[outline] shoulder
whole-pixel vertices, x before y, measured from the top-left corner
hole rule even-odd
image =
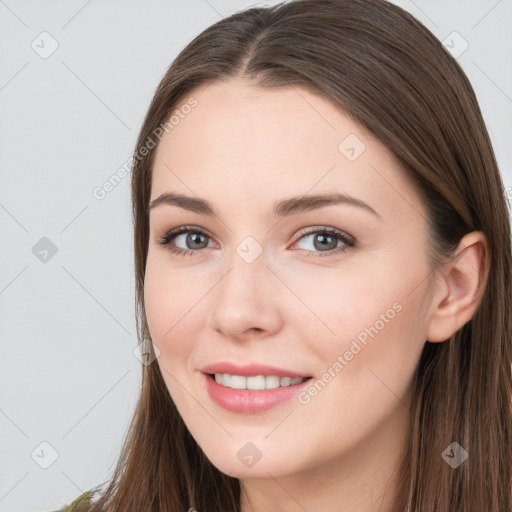
[[[54,512],[87,512],[91,504],[91,500],[94,494],[94,491],[87,491],[78,497],[71,503],[68,505],[66,505]]]

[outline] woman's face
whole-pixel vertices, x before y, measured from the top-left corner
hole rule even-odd
[[[428,276],[426,210],[389,150],[324,97],[299,86],[264,90],[244,81],[218,82],[196,90],[178,105],[172,128],[161,138],[154,161],[151,202],[166,193],[191,198],[162,201],[150,210],[150,235],[144,289],[147,320],[153,342],[161,350],[157,360],[168,390],[191,434],[213,464],[223,472],[239,478],[264,478],[296,474],[320,467],[350,467],[379,458],[380,464],[396,459],[404,441],[414,373],[426,339],[426,309]],[[240,375],[217,384],[202,370],[217,363],[231,363],[242,368],[216,372]],[[275,389],[271,386],[296,382],[281,378],[287,374],[312,378],[304,383]],[[169,238],[167,246],[158,243],[169,231],[184,227],[188,230]],[[270,371],[243,368],[253,363],[277,367]],[[247,386],[255,388],[265,383],[270,390],[229,388]],[[347,201],[330,201],[343,195],[354,199]],[[274,375],[266,380],[256,375]]]

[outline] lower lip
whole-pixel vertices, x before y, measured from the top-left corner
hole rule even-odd
[[[203,374],[207,390],[212,400],[229,411],[248,414],[252,414],[265,411],[278,404],[294,397],[308,385],[312,379],[310,378],[297,385],[261,390],[243,390],[230,388],[219,384],[207,374]]]

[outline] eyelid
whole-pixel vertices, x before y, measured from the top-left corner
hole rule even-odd
[[[158,239],[157,244],[160,245],[167,245],[171,239],[175,240],[174,239],[181,234],[186,233],[192,232],[206,235],[209,239],[214,240],[214,237],[206,229],[191,225],[184,225],[167,231]]]
[[[341,238],[346,239],[346,241],[355,244],[356,240],[353,236],[342,230],[336,228],[323,225],[314,225],[304,228],[302,228],[294,239],[293,243],[297,242],[305,236],[319,232],[324,233],[331,233],[340,237]]]

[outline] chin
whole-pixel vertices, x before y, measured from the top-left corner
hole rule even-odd
[[[220,471],[229,476],[242,479],[253,478],[263,478],[268,479],[270,475],[274,477],[283,476],[299,469],[291,467],[289,463],[293,456],[290,457],[287,453],[276,448],[277,453],[271,453],[270,448],[262,448],[261,445],[257,446],[250,441],[245,440],[235,440],[231,439],[222,446],[216,445],[214,452],[211,452],[202,448],[209,461]]]
[[[228,476],[240,479],[254,479],[256,478],[267,479],[271,476],[276,478],[283,475],[283,464],[276,461],[272,464],[262,458],[251,467],[247,467],[242,463],[238,461],[228,460],[217,461],[217,464],[210,460],[217,469]]]

